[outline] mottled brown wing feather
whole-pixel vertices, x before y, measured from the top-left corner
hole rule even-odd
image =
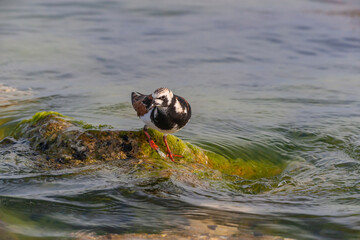
[[[132,103],[133,107],[137,113],[137,117],[138,115],[139,117],[145,115],[148,111],[147,107],[146,109],[146,104],[143,102],[151,98],[151,95],[146,95],[139,93],[137,93],[133,92],[131,96]]]

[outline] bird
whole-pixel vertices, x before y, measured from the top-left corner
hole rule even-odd
[[[162,153],[151,137],[147,130],[150,128],[157,130],[163,133],[163,140],[167,149],[167,155],[174,163],[174,157],[182,157],[184,156],[172,154],[167,141],[167,135],[181,130],[189,121],[191,117],[191,108],[189,103],[184,98],[174,94],[170,89],[162,87],[157,89],[151,94],[147,95],[137,92],[131,92],[131,99],[132,105],[138,116],[145,124],[143,130],[148,139],[150,146],[160,154]]]

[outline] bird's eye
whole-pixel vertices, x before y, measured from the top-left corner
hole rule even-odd
[[[163,100],[165,99],[165,96],[161,96],[160,99]]]

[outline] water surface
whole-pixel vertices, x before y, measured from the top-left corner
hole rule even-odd
[[[38,170],[32,164],[32,152],[21,142],[12,147],[1,146],[0,154],[0,233],[22,239],[72,238],[74,232],[103,234],[110,233],[158,233],[166,230],[176,232],[188,229],[197,222],[219,226],[256,236],[270,235],[304,239],[360,239],[360,42],[360,5],[358,1],[282,1],[146,1],[82,1],[18,0],[0,2],[0,120],[1,138],[7,134],[17,122],[39,111],[56,111],[93,124],[109,124],[118,129],[137,129],[142,127],[129,102],[130,91],[149,93],[158,87],[168,87],[191,102],[193,110],[192,120],[177,136],[203,148],[223,155],[229,158],[268,163],[286,163],[287,167],[279,176],[259,179],[237,179],[227,182],[210,182],[205,186],[189,185],[175,179],[140,179],[124,173],[119,162],[84,168],[56,171]],[[221,234],[226,237],[234,232],[229,231]]]

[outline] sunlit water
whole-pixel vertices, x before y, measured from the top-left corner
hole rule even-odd
[[[360,3],[356,1],[171,1],[96,1],[6,0],[0,2],[0,117],[2,137],[21,119],[28,118],[38,111],[56,111],[93,124],[109,124],[118,129],[137,129],[142,127],[130,104],[129,97],[132,90],[149,93],[158,87],[168,87],[191,102],[193,110],[192,121],[176,135],[187,141],[230,158],[271,163],[287,162],[287,167],[279,176],[252,180],[238,179],[234,182],[213,182],[200,186],[186,184],[175,179],[139,179],[123,171],[120,163],[116,161],[99,166],[57,171],[47,171],[34,168],[31,151],[22,143],[0,147],[0,234],[16,237],[43,238],[72,237],[75,232],[106,233],[156,233],[166,230],[181,231],[196,221],[225,226],[257,236],[264,234],[302,239],[360,239]]]

